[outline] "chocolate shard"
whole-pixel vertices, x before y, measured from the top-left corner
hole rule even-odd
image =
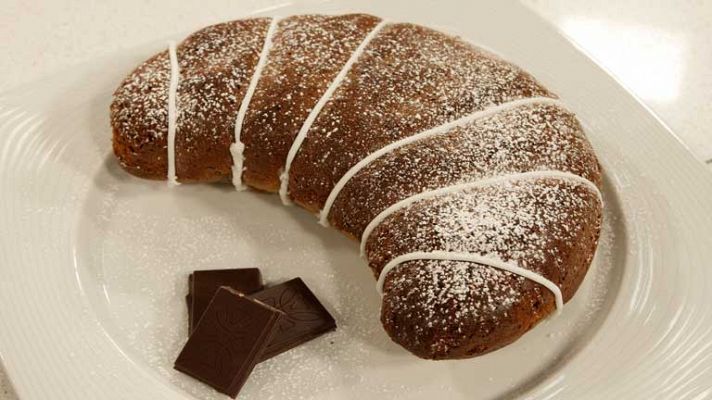
[[[192,289],[193,283],[193,274],[191,273],[188,277],[188,293],[185,298],[186,300],[188,316],[188,333],[190,334],[192,331],[192,295],[193,287]]]
[[[188,315],[188,333],[190,334],[192,331],[192,320],[191,322],[192,314],[192,295],[188,293],[185,297],[187,307]]]
[[[187,294],[185,297],[187,309],[188,311],[189,331],[191,330],[190,327],[190,320],[192,313],[192,296],[191,294]]]
[[[275,333],[259,361],[263,361],[313,339],[336,328],[336,324],[334,319],[300,278],[296,278],[268,288],[249,296],[286,313],[279,322]]]
[[[188,295],[191,299],[191,304],[188,311],[189,317],[189,332],[193,331],[198,322],[218,288],[222,286],[226,286],[245,294],[249,294],[257,292],[263,289],[262,277],[259,268],[247,268],[243,269],[202,270],[196,271],[189,275],[189,293]]]
[[[176,360],[174,368],[210,385],[217,390],[235,398],[277,329],[278,323],[284,313],[272,307],[250,298],[228,287],[219,287],[195,329]]]

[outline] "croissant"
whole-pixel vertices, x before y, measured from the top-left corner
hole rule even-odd
[[[239,190],[247,187],[280,194],[285,203],[295,203],[318,216],[320,221],[359,241],[382,296],[381,321],[391,339],[420,358],[453,359],[480,355],[511,343],[571,299],[584,278],[595,252],[602,220],[601,169],[592,148],[574,114],[532,76],[498,56],[459,39],[422,26],[386,21],[371,15],[351,14],[334,16],[314,15],[237,20],[204,28],[139,65],[116,89],[110,111],[115,156],[126,171],[139,177],[179,183],[231,181]]]

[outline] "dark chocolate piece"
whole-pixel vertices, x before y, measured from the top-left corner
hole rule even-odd
[[[192,331],[192,326],[191,322],[192,314],[192,294],[188,294],[185,296],[188,314],[188,333],[190,334]]]
[[[272,307],[250,298],[228,287],[219,287],[195,329],[176,360],[174,368],[210,385],[217,390],[234,398],[243,385],[268,344],[270,339],[277,330],[277,324],[284,313]]]
[[[296,278],[281,284],[267,288],[249,296],[286,313],[279,322],[275,333],[263,354],[260,361],[265,360],[300,345],[336,328],[336,324],[334,319],[300,278]]]
[[[193,330],[192,323],[192,302],[193,280],[193,274],[191,273],[188,277],[188,293],[185,298],[186,300],[188,316],[188,337]]]
[[[262,277],[259,269],[255,268],[247,268],[243,269],[203,270],[193,272],[189,277],[189,292],[188,296],[192,298],[192,302],[189,308],[189,333],[193,330],[219,287],[226,286],[245,294],[249,294],[257,292],[263,289]]]

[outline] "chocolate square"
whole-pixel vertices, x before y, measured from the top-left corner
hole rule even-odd
[[[188,311],[189,317],[189,333],[193,330],[219,287],[224,286],[230,287],[245,294],[249,294],[257,292],[263,289],[262,277],[259,269],[255,268],[239,269],[205,270],[195,271],[189,275],[189,293],[187,297],[191,299],[191,304]]]
[[[276,331],[261,358],[262,361],[284,352],[336,328],[336,324],[334,319],[300,278],[296,278],[281,284],[267,288],[249,296],[286,313],[278,323]]]
[[[217,390],[234,398],[238,393],[268,344],[271,337],[276,330],[279,319],[284,315],[281,311],[250,298],[228,287],[220,287],[217,291],[175,362],[174,368],[208,384]]]

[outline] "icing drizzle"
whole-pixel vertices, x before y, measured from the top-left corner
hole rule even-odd
[[[177,179],[176,172],[175,147],[176,125],[177,118],[176,97],[180,73],[177,55],[176,44],[173,40],[168,43],[168,50],[170,61],[170,79],[168,95],[168,123],[167,146],[167,182],[169,186],[175,186],[180,184]]]
[[[234,143],[231,144],[230,151],[233,161],[232,174],[232,182],[236,189],[240,191],[247,189],[242,181],[242,177],[244,158],[244,152],[245,146],[241,141],[240,137],[243,123],[250,103],[265,66],[269,52],[272,46],[272,42],[280,18],[275,17],[271,20],[258,61],[250,81],[248,88],[242,101],[236,117],[234,131]]]
[[[284,168],[284,170],[280,176],[280,183],[279,194],[282,201],[285,205],[291,204],[288,194],[289,172],[292,163],[312,124],[313,124],[321,110],[345,78],[350,69],[364,51],[373,38],[375,38],[382,29],[388,22],[384,20],[374,27],[352,54],[350,58],[336,76],[309,114],[293,142],[290,148]]]
[[[365,250],[366,244],[370,235],[376,227],[393,213],[414,203],[422,200],[474,188],[505,182],[523,179],[533,179],[550,178],[574,181],[588,188],[597,195],[600,202],[603,202],[601,193],[597,186],[592,182],[587,179],[568,172],[553,170],[539,170],[520,173],[516,173],[485,178],[472,182],[457,184],[434,190],[422,192],[404,199],[396,203],[385,209],[374,218],[367,226],[362,233],[360,245],[360,254],[365,256]]]
[[[417,141],[430,137],[449,132],[453,128],[465,125],[478,119],[485,118],[492,115],[529,104],[552,104],[563,108],[563,104],[559,101],[555,99],[547,97],[535,97],[531,98],[518,99],[474,112],[468,115],[391,143],[375,151],[359,161],[344,174],[330,192],[322,210],[319,214],[319,223],[324,226],[329,226],[328,217],[332,206],[341,191],[356,174],[372,162],[384,155],[396,149]]]
[[[522,179],[533,179],[550,178],[574,181],[595,193],[600,202],[603,202],[601,193],[596,185],[587,179],[568,172],[553,170],[544,170],[510,174],[481,179],[474,182],[453,185],[434,190],[424,192],[411,196],[396,203],[381,212],[368,225],[361,236],[361,255],[365,255],[365,247],[369,237],[376,227],[394,213],[418,201],[474,188]],[[542,285],[551,291],[555,298],[558,312],[564,304],[560,288],[551,281],[536,272],[523,268],[512,262],[505,262],[497,258],[469,253],[461,252],[436,251],[427,252],[417,252],[407,253],[396,257],[388,262],[381,271],[376,286],[379,294],[383,295],[383,286],[388,273],[406,261],[423,260],[436,260],[472,262],[507,271],[531,280]]]
[[[563,306],[563,298],[561,290],[555,283],[541,275],[513,264],[489,257],[468,253],[440,251],[433,251],[429,252],[414,252],[401,255],[393,259],[384,266],[379,275],[377,283],[377,290],[382,297],[385,279],[389,272],[406,262],[417,260],[435,260],[458,261],[472,262],[510,272],[523,277],[540,284],[552,292],[555,298],[557,313],[560,313]]]

